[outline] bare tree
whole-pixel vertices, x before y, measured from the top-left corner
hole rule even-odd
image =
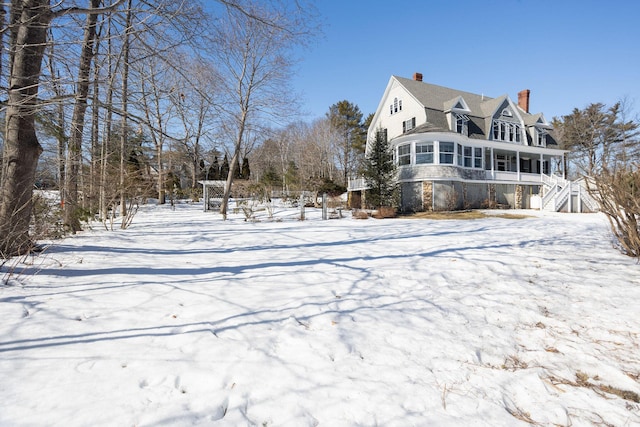
[[[170,93],[170,98],[183,130],[183,135],[176,140],[177,144],[182,152],[189,167],[190,181],[192,192],[196,189],[198,179],[203,179],[199,175],[203,174],[206,166],[204,162],[204,153],[209,147],[203,144],[212,142],[213,125],[216,120],[214,116],[215,109],[214,98],[216,91],[217,73],[211,65],[184,55],[173,61],[184,65],[184,71],[172,73],[174,77],[174,90]]]
[[[291,104],[285,95],[292,63],[289,53],[292,46],[305,42],[306,33],[298,29],[309,28],[304,23],[305,11],[299,9],[293,12],[274,9],[247,8],[240,11],[230,7],[226,16],[227,18],[216,30],[215,42],[216,50],[215,59],[222,78],[221,90],[226,102],[221,102],[225,107],[221,112],[229,126],[228,135],[232,141],[230,167],[220,212],[226,220],[230,192],[248,130],[256,128],[266,116],[275,117],[291,113]]]
[[[78,179],[82,157],[82,142],[84,127],[85,115],[90,84],[89,78],[94,54],[94,47],[96,39],[96,25],[98,14],[98,8],[103,0],[90,0],[89,11],[86,15],[87,19],[84,31],[84,38],[82,43],[80,61],[78,69],[77,89],[75,96],[74,109],[71,122],[71,130],[67,154],[65,181],[64,225],[72,234],[81,229],[79,218],[78,191]]]

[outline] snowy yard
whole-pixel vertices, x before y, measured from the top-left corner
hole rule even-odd
[[[170,207],[145,206],[128,230],[112,232],[96,229],[60,241],[23,264],[7,263],[0,274],[8,283],[0,286],[0,426],[413,426],[640,425],[640,265],[613,249],[605,218],[596,214],[560,214],[529,212],[537,217],[522,219],[437,220],[419,219],[320,220],[320,213],[307,210],[307,221],[296,221],[294,212],[283,221],[244,222],[241,215],[224,222],[218,214],[202,212],[202,204],[182,204],[172,211]],[[10,279],[6,268],[16,267]]]

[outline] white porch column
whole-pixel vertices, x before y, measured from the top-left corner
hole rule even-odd
[[[516,167],[517,175],[517,180],[520,181],[521,179],[520,160],[520,152],[518,151],[516,151],[516,163],[517,169]]]
[[[544,159],[543,154],[540,154],[539,167],[538,173],[540,174],[542,181],[542,177],[544,173],[544,171],[543,165]]]
[[[494,162],[495,164],[494,157],[494,151],[492,146],[490,149],[491,171],[492,180],[493,178],[495,181],[495,171]]]

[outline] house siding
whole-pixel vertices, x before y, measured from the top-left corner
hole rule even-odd
[[[558,149],[550,126],[541,114],[531,114],[517,105],[506,95],[493,98],[404,78],[391,76],[368,131],[367,153],[376,130],[385,128],[391,147],[398,154],[398,147],[409,144],[411,148],[409,156],[403,148],[402,157],[396,156],[402,165],[398,167],[397,180],[401,189],[401,211],[415,211],[461,209],[497,206],[528,209],[531,205],[531,195],[539,193],[544,174],[557,173],[560,159],[566,151]],[[521,130],[520,140],[493,140],[493,119],[518,125]],[[532,146],[528,129],[538,123],[550,130],[545,147]],[[452,165],[448,151],[439,152],[443,142],[452,142],[464,147],[464,165],[457,157]],[[433,164],[418,163],[417,143],[433,143]],[[467,134],[459,134],[451,130],[453,115],[457,111],[468,115]],[[402,123],[415,118],[415,128],[405,132]],[[390,112],[395,98],[402,101],[402,110]],[[480,147],[483,151],[480,165],[476,160],[476,151]],[[466,153],[469,148],[473,149],[473,157]],[[506,107],[511,114],[502,114]],[[420,156],[420,161],[425,161],[427,156]],[[542,170],[542,162],[549,168]]]

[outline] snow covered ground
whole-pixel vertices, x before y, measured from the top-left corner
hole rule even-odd
[[[127,230],[110,232],[95,228],[55,243],[41,255],[6,264],[0,274],[0,426],[401,426],[640,425],[640,265],[613,249],[605,218],[596,214],[558,214],[531,212],[535,217],[523,219],[490,218],[477,220],[367,219],[321,220],[319,212],[307,210],[307,221],[295,221],[296,212],[279,212],[283,221],[245,222],[240,214],[224,222],[217,213],[202,212],[202,204],[181,204],[177,208],[146,206]]]

